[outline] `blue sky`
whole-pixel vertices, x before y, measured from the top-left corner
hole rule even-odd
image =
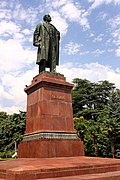
[[[93,82],[97,82],[101,80],[106,80],[115,83],[116,87],[120,89],[120,0],[9,0],[1,0],[0,3],[0,71],[0,111],[5,111],[9,113],[17,112],[20,110],[26,110],[26,95],[24,92],[25,84],[30,85],[32,78],[38,74],[38,66],[35,64],[36,60],[37,48],[33,47],[32,43],[33,35],[37,23],[42,22],[43,15],[49,13],[52,18],[52,22],[61,33],[60,48],[60,65],[57,69],[57,71],[65,75],[67,81],[72,82],[72,79],[77,78],[87,79]]]

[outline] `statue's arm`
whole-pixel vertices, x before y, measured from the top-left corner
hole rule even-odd
[[[40,47],[40,40],[41,42],[40,33],[41,25],[43,24],[39,23],[36,27],[36,28],[33,35],[33,45],[38,47],[39,45]]]

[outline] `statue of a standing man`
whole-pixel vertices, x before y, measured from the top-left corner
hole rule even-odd
[[[45,15],[44,15],[43,19],[44,21],[43,23],[39,23],[36,27],[35,32],[34,30],[33,45],[38,47],[37,58],[37,62],[35,63],[39,65],[39,73],[43,71],[45,71],[45,67],[49,67],[50,68],[50,72],[55,72],[56,70],[56,65],[59,65],[59,48],[60,32],[49,22],[51,22],[51,18],[49,14]]]

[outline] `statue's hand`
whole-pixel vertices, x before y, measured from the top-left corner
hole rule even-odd
[[[37,37],[35,41],[34,39],[33,45],[38,47],[41,46],[41,38],[39,36],[37,40]]]
[[[33,45],[39,47],[41,45],[40,42],[34,42]]]
[[[38,42],[34,42],[33,45],[37,47],[39,46],[39,43]]]

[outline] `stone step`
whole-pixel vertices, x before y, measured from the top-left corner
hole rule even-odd
[[[41,173],[41,172],[36,173],[36,180],[37,178],[42,179],[47,179],[47,177],[55,179],[54,178],[58,179],[56,178],[59,177],[59,179],[64,178],[62,177],[66,178],[65,177],[68,179],[72,176],[78,175],[76,177],[80,176],[79,177],[86,175],[84,174],[87,174],[86,177],[88,176],[88,177],[92,175],[90,174],[96,174],[96,175],[100,173],[103,175],[107,172],[108,174],[111,171],[115,172],[113,173],[117,172],[116,169],[118,169],[119,171],[120,172],[120,167],[120,166],[118,166],[112,165],[114,166],[110,166],[96,167],[89,167],[79,168],[79,167],[76,169],[72,168],[68,169],[70,168],[66,169],[61,169],[57,170],[59,169],[50,170],[45,172],[45,171]],[[119,172],[119,177],[120,179],[120,174]]]
[[[2,180],[6,179],[6,171],[2,169],[0,169],[0,180]]]
[[[18,159],[0,163],[0,177],[1,179],[12,180],[29,180],[34,180],[51,178],[56,179],[54,178],[60,179],[67,178],[71,180],[75,180],[69,178],[73,177],[79,179],[81,178],[79,177],[86,178],[90,178],[87,180],[91,180],[90,177],[98,177],[102,180],[102,175],[106,176],[103,178],[107,178],[108,175],[110,172],[114,179],[117,178],[120,180],[120,160],[116,159],[101,158],[89,157],[84,157],[79,156],[81,157],[74,157],[54,158],[28,158]],[[114,178],[114,176],[113,176],[116,172],[116,174],[115,178]],[[111,177],[110,175],[109,179],[112,180]]]
[[[72,176],[64,177],[52,178],[38,179],[36,180],[120,180],[120,171],[116,171],[114,172],[100,173],[95,174],[83,175]]]

